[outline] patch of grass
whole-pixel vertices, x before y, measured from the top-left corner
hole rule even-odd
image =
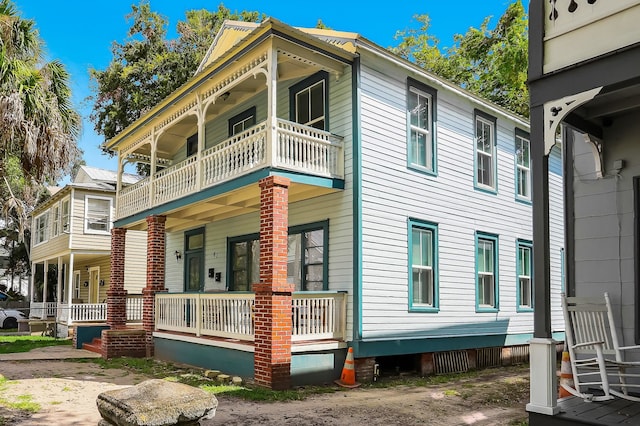
[[[32,395],[21,395],[16,398],[18,401],[11,401],[5,398],[0,397],[0,406],[7,407],[5,408],[15,409],[32,413],[38,412],[41,408],[38,403],[32,401]]]
[[[514,420],[512,420],[509,424],[509,426],[528,426],[529,424],[528,420],[525,416],[525,418]]]
[[[323,393],[333,393],[339,390],[335,388],[325,387],[308,387],[291,390],[277,391],[259,387],[245,386],[210,384],[212,385],[201,385],[200,388],[215,395],[222,395],[231,396],[247,400],[259,402],[279,402],[303,400],[311,395]]]
[[[71,345],[73,342],[69,339],[56,339],[51,337],[39,336],[0,336],[0,354],[12,353],[27,352],[33,349],[42,347],[60,345]]]
[[[62,401],[52,401],[51,400],[50,405],[58,405],[62,404]]]
[[[449,396],[461,396],[460,392],[454,389],[450,389],[452,390],[446,390],[444,391],[444,395]]]

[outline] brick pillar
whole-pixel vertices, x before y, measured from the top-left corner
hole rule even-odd
[[[146,286],[143,290],[143,328],[146,333],[146,349],[148,358],[153,356],[154,351],[152,334],[155,328],[155,293],[166,291],[165,286],[165,228],[166,216],[147,216],[147,259]]]
[[[107,294],[107,325],[112,329],[121,329],[126,328],[126,304],[127,292],[124,288],[125,254],[126,228],[113,228],[111,231],[111,252],[110,263],[111,277]]]
[[[272,175],[259,181],[261,192],[260,230],[260,283],[252,285],[255,296],[255,329],[254,378],[257,385],[277,389],[288,389],[291,385],[290,369],[291,361],[292,300],[293,285],[287,283],[288,196],[289,179]]]

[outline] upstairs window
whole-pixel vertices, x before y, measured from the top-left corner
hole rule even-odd
[[[35,218],[34,227],[35,234],[34,239],[36,245],[44,242],[48,240],[48,229],[49,213],[48,211],[40,215]]]
[[[70,199],[66,199],[61,202],[61,215],[60,219],[61,225],[61,230],[64,234],[70,231]]]
[[[58,204],[57,204],[51,208],[51,216],[52,232],[51,236],[54,237],[58,236],[60,233],[60,208]]]
[[[411,79],[408,79],[407,104],[407,112],[409,124],[408,151],[408,161],[410,167],[432,173],[436,173],[436,148],[434,130],[434,118],[435,110],[434,108],[437,92],[431,88]]]
[[[111,228],[111,214],[112,200],[106,197],[86,196],[85,199],[85,233],[108,234]]]
[[[475,163],[476,168],[475,179],[475,184],[477,188],[489,190],[493,192],[497,189],[496,180],[496,128],[496,119],[477,110],[475,112],[475,150],[476,154]]]
[[[478,311],[487,310],[493,311],[498,309],[498,276],[497,272],[498,236],[496,235],[482,233],[478,232],[476,235],[476,262],[477,286],[476,290],[477,294],[477,307]]]
[[[233,117],[229,121],[229,137],[238,134],[255,125],[256,123],[256,107],[254,106]]]
[[[320,72],[294,85],[290,89],[291,120],[301,124],[324,130],[328,129],[328,111],[327,90],[328,74],[325,72]]]
[[[196,154],[197,154],[198,148],[198,135],[197,133],[187,138],[186,145],[186,150],[187,148],[186,155],[188,157],[190,157]]]
[[[515,179],[516,185],[516,194],[517,198],[528,201],[531,201],[531,186],[530,157],[530,145],[529,136],[525,133],[516,128],[515,139],[516,173]]]

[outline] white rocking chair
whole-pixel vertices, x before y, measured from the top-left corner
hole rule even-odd
[[[640,398],[629,394],[629,389],[640,388],[640,374],[628,372],[634,368],[640,368],[640,362],[626,362],[623,355],[623,351],[640,350],[640,346],[619,346],[611,305],[608,293],[604,293],[604,299],[569,297],[562,295],[562,305],[565,323],[565,332],[567,347],[569,352],[574,383],[574,389],[562,383],[563,388],[572,394],[588,401],[600,401],[612,399],[612,395],[639,402]],[[588,390],[596,388],[600,389],[603,395],[595,395]],[[614,375],[613,382],[609,380],[608,374]],[[635,383],[626,380],[635,379]]]

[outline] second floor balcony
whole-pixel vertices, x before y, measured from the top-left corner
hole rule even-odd
[[[267,119],[215,145],[189,157],[179,163],[171,165],[140,181],[119,191],[117,198],[117,220],[195,193],[264,168],[274,168],[322,177],[344,179],[344,149],[341,137],[322,130],[277,118],[272,126]]]

